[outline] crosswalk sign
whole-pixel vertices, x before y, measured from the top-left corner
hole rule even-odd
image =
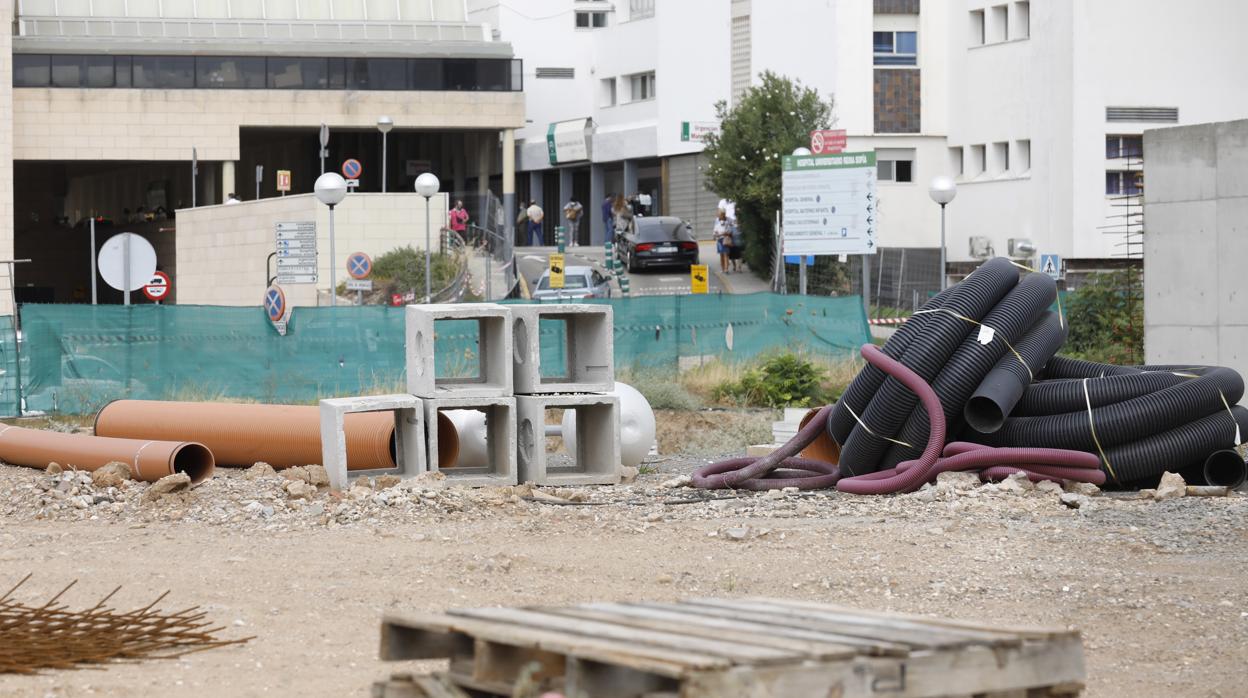
[[[1040,271],[1048,275],[1055,280],[1059,280],[1063,277],[1061,257],[1056,254],[1042,254],[1040,257]]]

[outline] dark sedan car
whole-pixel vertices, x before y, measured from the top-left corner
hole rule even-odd
[[[617,237],[617,253],[630,273],[644,268],[659,267],[687,267],[698,262],[699,256],[698,242],[693,237],[692,228],[678,217],[659,216],[655,217],[637,217],[633,228]]]

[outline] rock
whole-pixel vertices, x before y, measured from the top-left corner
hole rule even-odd
[[[781,499],[785,498],[785,494],[782,490],[778,489],[768,489],[764,495],[765,498],[770,499]]]
[[[294,480],[286,484],[285,489],[288,495],[293,499],[311,499],[315,497],[317,493],[317,488],[309,483],[298,480]]]
[[[281,476],[288,480],[296,480],[306,483],[310,483],[310,475],[306,467],[302,466],[294,466],[281,471]]]
[[[308,483],[315,487],[328,487],[330,483],[327,472],[323,466],[318,464],[304,466],[308,476]]]
[[[128,464],[116,461],[107,464],[96,470],[91,473],[91,479],[94,486],[98,487],[119,487],[123,486],[124,482],[133,478]]]
[[[381,490],[390,488],[400,484],[402,480],[398,475],[390,474],[383,474],[374,478],[374,489]]]
[[[1056,482],[1049,480],[1042,480],[1042,481],[1035,483],[1035,491],[1044,494],[1059,494],[1063,492],[1062,485]]]
[[[59,463],[53,462],[49,462],[45,471],[49,475],[56,475],[62,473],[64,469]]]
[[[977,473],[973,472],[954,471],[940,473],[937,478],[937,488],[943,491],[958,490],[965,490],[974,489],[980,486],[981,482]]]
[[[690,486],[692,481],[690,475],[683,475],[664,481],[658,486],[663,489],[675,489]]]
[[[272,466],[264,462],[257,462],[243,472],[244,477],[248,479],[255,479],[267,477],[275,477],[277,473]]]
[[[939,498],[940,494],[936,487],[930,484],[924,484],[922,488],[912,494],[908,495],[911,499],[922,502],[931,502],[935,501]]]
[[[174,493],[188,489],[191,484],[191,478],[185,473],[176,473],[164,477],[153,483],[144,494],[144,498],[148,500],[152,500],[168,494]]]
[[[1073,509],[1078,509],[1087,505],[1092,500],[1088,496],[1076,493],[1067,492],[1060,495],[1060,501],[1063,505]]]
[[[739,541],[748,538],[751,530],[747,527],[735,527],[731,528],[723,529],[723,535],[730,540]]]
[[[640,472],[638,468],[630,466],[622,466],[620,471],[621,475],[620,484],[631,484],[635,482]]]
[[[1071,481],[1068,480],[1063,482],[1063,489],[1067,492],[1075,493],[1090,496],[1099,496],[1101,492],[1100,488],[1094,484],[1085,482]]]
[[[1153,496],[1154,500],[1159,501],[1183,497],[1186,495],[1186,483],[1182,477],[1176,473],[1164,472]]]
[[[1034,490],[1035,486],[1025,474],[1021,473],[1013,473],[1000,481],[997,485],[999,491],[1020,494]]]

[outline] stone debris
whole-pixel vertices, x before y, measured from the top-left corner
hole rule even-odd
[[[285,489],[292,499],[312,499],[316,496],[318,491],[316,487],[308,483],[301,480],[292,480],[286,484]]]
[[[982,483],[977,472],[954,471],[940,473],[937,477],[936,488],[944,493],[953,490],[966,490],[978,488]]]
[[[288,480],[295,480],[310,484],[311,477],[306,467],[302,466],[294,466],[282,470],[279,475]]]
[[[63,472],[63,467],[59,463],[55,462],[50,462],[47,466],[45,472],[49,475],[55,475]]]
[[[1019,494],[1034,491],[1036,487],[1024,473],[1013,473],[996,484],[999,491]]]
[[[119,487],[124,486],[125,482],[131,480],[132,476],[129,465],[115,460],[90,473],[92,482],[96,487]]]
[[[189,489],[191,485],[191,479],[186,473],[176,473],[160,478],[149,487],[144,494],[144,498],[151,500],[166,495]]]
[[[328,487],[330,483],[326,470],[321,464],[304,466],[308,476],[307,482],[315,487]]]
[[[1091,502],[1091,498],[1086,495],[1072,492],[1065,492],[1060,497],[1061,504],[1073,509],[1080,509],[1085,507]]]
[[[1063,488],[1066,492],[1070,492],[1085,495],[1090,497],[1095,496],[1099,496],[1101,492],[1100,488],[1096,485],[1091,483],[1074,481],[1064,481]]]
[[[243,475],[248,479],[255,479],[267,477],[276,477],[277,473],[275,469],[270,464],[263,462],[257,462],[252,466],[243,471]]]
[[[1153,500],[1160,501],[1184,497],[1186,494],[1186,483],[1181,475],[1175,473],[1167,472],[1162,475],[1160,482],[1153,494]]]

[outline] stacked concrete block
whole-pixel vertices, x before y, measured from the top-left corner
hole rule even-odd
[[[404,478],[412,477],[427,470],[425,443],[425,408],[422,399],[406,394],[326,399],[320,401],[320,429],[322,444],[322,461],[332,488],[339,490],[347,488],[349,480],[346,440],[344,425],[346,415],[352,413],[388,411],[395,415],[395,451],[397,469],[356,471],[353,475],[368,475],[392,472]]]
[[[517,407],[520,480],[540,484],[582,485],[618,483],[620,478],[619,399],[607,393],[614,389],[613,316],[611,306],[583,304],[513,305],[514,379]],[[565,439],[565,444],[576,443],[567,456],[555,456],[546,452],[546,412],[551,409],[575,410],[575,438]],[[542,352],[540,327],[543,320],[564,323],[562,338],[566,364],[544,376],[540,359]]]
[[[424,401],[425,419],[428,443],[428,461],[433,469],[441,472],[447,477],[447,483],[470,486],[493,486],[514,485],[518,483],[518,473],[516,465],[516,400],[512,397],[472,398],[444,397]],[[438,412],[446,410],[475,410],[485,412],[487,463],[484,467],[454,467],[442,469],[438,467],[440,451],[442,447],[438,426]]]

